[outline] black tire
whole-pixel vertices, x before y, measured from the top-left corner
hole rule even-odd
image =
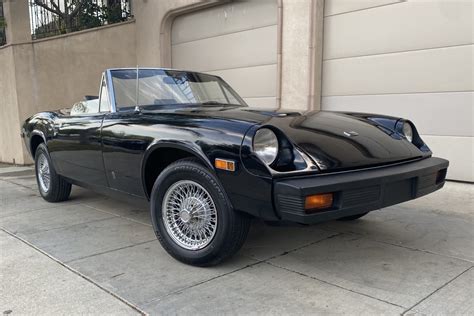
[[[71,184],[62,177],[56,173],[52,164],[46,145],[43,143],[37,147],[35,154],[35,173],[39,191],[41,195],[46,201],[51,202],[59,202],[67,200],[69,198],[71,191]],[[50,181],[48,189],[44,189],[40,182],[39,167],[39,161],[44,158],[40,157],[44,157],[47,161],[49,168]]]
[[[358,219],[368,214],[368,212],[364,213],[363,213],[350,216],[344,217],[337,219],[339,221],[353,221]]]
[[[164,170],[155,181],[151,195],[151,216],[154,230],[158,239],[165,250],[176,259],[184,263],[196,266],[210,266],[215,265],[230,257],[238,251],[244,243],[248,233],[250,225],[250,217],[246,214],[239,212],[233,210],[224,190],[221,186],[215,175],[211,172],[196,159],[186,158],[173,163]],[[193,250],[187,249],[176,242],[166,228],[162,215],[162,203],[169,188],[181,181],[191,181],[198,184],[204,188],[211,197],[214,204],[217,215],[215,232],[208,244],[201,249]]]

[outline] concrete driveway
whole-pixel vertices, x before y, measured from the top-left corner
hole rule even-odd
[[[43,201],[39,196],[31,168],[4,166],[0,167],[0,245],[1,249],[0,284],[0,312],[7,314],[42,313],[153,314],[344,314],[474,314],[474,189],[473,185],[449,182],[442,191],[420,199],[372,213],[356,222],[332,222],[309,227],[269,227],[256,220],[243,249],[229,261],[214,268],[197,268],[183,265],[167,255],[155,238],[146,208],[109,199],[75,186],[70,201],[54,204]]]

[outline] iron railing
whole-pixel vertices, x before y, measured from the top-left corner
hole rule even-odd
[[[3,6],[3,1],[0,0],[0,46],[2,46],[6,44],[6,36],[5,27],[6,25],[4,17]]]
[[[30,20],[32,39],[37,39],[74,32],[101,26],[125,21],[131,19],[130,0],[29,0],[30,6]]]

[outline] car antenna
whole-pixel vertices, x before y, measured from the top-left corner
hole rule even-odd
[[[136,71],[136,103],[134,111],[137,113],[141,112],[141,110],[139,104],[139,68],[137,64]]]

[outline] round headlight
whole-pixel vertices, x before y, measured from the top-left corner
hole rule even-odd
[[[253,150],[262,161],[269,165],[274,162],[277,156],[278,152],[278,141],[277,137],[274,132],[266,128],[262,128],[257,131],[253,139]]]
[[[403,133],[405,137],[406,137],[408,141],[412,142],[413,140],[413,129],[410,123],[406,122],[404,122],[403,127]]]

